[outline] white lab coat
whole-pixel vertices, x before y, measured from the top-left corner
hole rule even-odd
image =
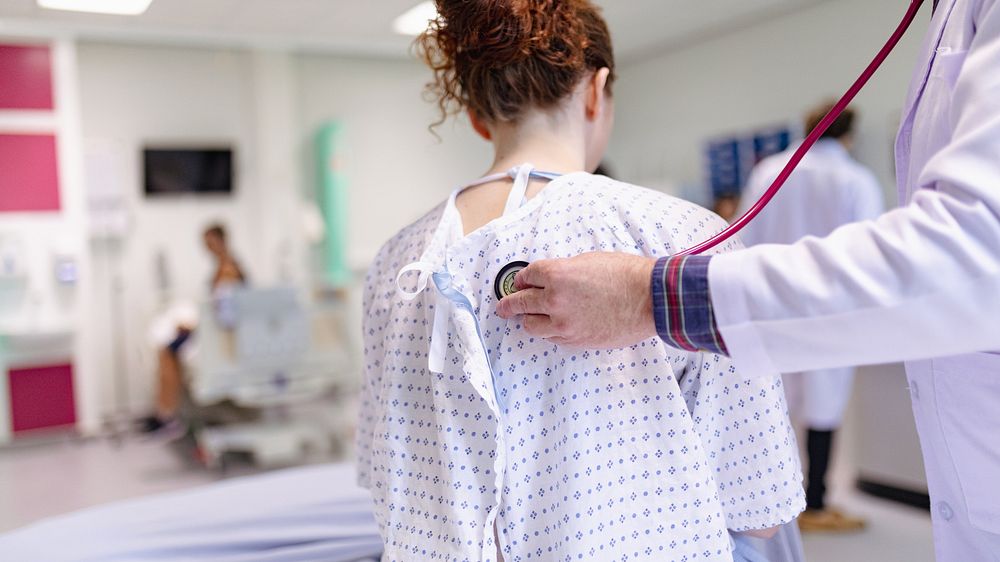
[[[883,215],[878,221],[843,226],[825,239],[808,239],[789,246],[762,246],[714,258],[709,269],[710,290],[721,331],[738,368],[745,372],[785,372],[905,359],[916,422],[921,439],[931,498],[937,558],[943,562],[997,561],[1000,557],[1000,205],[1000,0],[940,0],[904,109],[897,145],[897,170],[900,198],[909,205]]]
[[[789,244],[808,236],[826,236],[842,225],[876,218],[884,212],[883,194],[877,179],[871,171],[853,159],[843,145],[835,139],[826,138],[819,141],[805,157],[772,202],[740,234],[747,246],[763,244]],[[790,413],[809,428],[817,430],[833,430],[840,427],[851,392],[854,368],[850,366],[785,374],[783,378]],[[752,171],[742,196],[741,215],[754,202],[761,197],[792,156],[794,149],[763,159]]]

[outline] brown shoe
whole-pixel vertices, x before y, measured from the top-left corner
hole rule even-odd
[[[847,515],[834,508],[828,508],[821,510],[808,509],[799,516],[798,523],[800,530],[805,533],[812,532],[845,533],[862,531],[866,527],[867,523],[864,519]]]

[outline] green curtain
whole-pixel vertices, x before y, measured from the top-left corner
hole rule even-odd
[[[324,248],[323,275],[325,282],[333,286],[341,286],[350,282],[351,274],[346,257],[347,184],[343,164],[343,137],[342,126],[337,122],[331,122],[322,126],[317,137],[319,195],[321,208],[326,230],[326,239]]]

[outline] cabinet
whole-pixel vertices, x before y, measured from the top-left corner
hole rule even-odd
[[[3,330],[0,334],[0,443],[41,431],[61,428],[74,429],[77,422],[77,407],[74,371],[72,360],[72,334],[67,330],[57,330],[22,332]]]

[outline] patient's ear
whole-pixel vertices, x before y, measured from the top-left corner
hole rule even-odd
[[[587,119],[594,121],[598,119],[606,110],[606,105],[608,101],[607,84],[610,74],[610,68],[604,67],[593,73],[587,82],[586,87],[585,112]]]
[[[484,140],[491,141],[492,139],[492,135],[489,129],[486,125],[471,108],[466,111],[473,128]]]

